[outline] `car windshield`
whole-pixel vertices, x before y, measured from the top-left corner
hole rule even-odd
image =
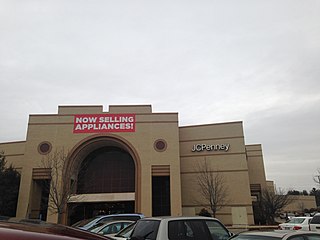
[[[91,218],[87,219],[81,220],[72,225],[72,227],[82,227],[86,225],[88,223],[94,219],[95,218]]]
[[[104,226],[105,222],[102,222],[98,223],[87,229],[89,231],[93,231],[95,229],[100,228],[103,224]]]
[[[305,219],[303,218],[293,218],[289,221],[288,222],[288,223],[297,224],[303,223]]]
[[[133,229],[132,236],[130,237],[134,238],[135,237],[139,239],[139,238],[146,239],[151,239],[155,240],[157,236],[160,223],[160,221],[154,220],[141,220],[136,223],[136,227]]]
[[[115,235],[115,237],[119,237],[128,238],[130,235],[136,223],[135,222],[125,228],[123,229]]]

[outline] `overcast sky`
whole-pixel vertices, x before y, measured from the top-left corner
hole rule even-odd
[[[286,189],[309,190],[316,186],[313,178],[320,166],[320,0],[314,0],[140,0],[0,0],[0,142],[25,140],[29,114],[57,113],[58,105],[77,105],[94,104],[103,105],[107,112],[109,105],[122,104],[151,104],[154,112],[179,112],[180,126],[220,122],[243,121],[246,144],[262,143],[267,179],[275,181],[276,186]]]

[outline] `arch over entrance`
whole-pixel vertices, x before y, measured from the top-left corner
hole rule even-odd
[[[140,161],[137,153],[131,144],[123,138],[109,134],[107,135],[94,135],[84,139],[75,146],[71,151],[66,164],[64,170],[76,169],[77,175],[73,177],[78,183],[74,193],[81,197],[74,198],[78,200],[69,204],[69,217],[71,213],[70,206],[73,210],[81,205],[87,211],[86,216],[97,214],[97,209],[101,209],[106,213],[111,213],[109,210],[105,211],[105,209],[122,209],[122,211],[140,212]],[[92,213],[88,214],[88,208]]]
[[[117,147],[106,146],[98,149],[90,153],[82,162],[78,172],[76,194],[112,193],[129,193],[135,192],[135,169],[134,162],[130,154],[122,149]]]

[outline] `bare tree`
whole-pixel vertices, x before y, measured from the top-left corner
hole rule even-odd
[[[312,190],[310,192],[310,196],[314,196],[316,201],[316,206],[320,206],[320,189],[312,188]]]
[[[275,217],[278,212],[283,208],[292,202],[293,200],[290,196],[290,195],[285,194],[285,191],[279,188],[280,189],[276,190],[265,189],[263,190],[261,196],[261,204],[262,214],[263,214],[267,224],[275,224]]]
[[[49,198],[48,205],[49,209],[53,214],[58,213],[58,223],[64,222],[62,218],[67,208],[67,204],[71,197],[74,191],[76,184],[75,169],[69,169],[65,170],[64,168],[68,158],[68,153],[62,148],[46,155],[41,162],[42,167],[49,170],[49,179],[44,186],[49,193]]]
[[[199,173],[197,177],[197,182],[200,188],[200,192],[203,197],[206,201],[209,206],[214,218],[216,216],[216,212],[220,210],[227,202],[228,189],[226,185],[222,174],[217,171],[213,171],[208,165],[206,158],[204,163],[198,165],[198,169]]]
[[[317,183],[320,187],[320,169],[317,170],[318,174],[313,177],[315,183]]]

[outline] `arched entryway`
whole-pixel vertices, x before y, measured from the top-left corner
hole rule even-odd
[[[99,214],[128,213],[139,212],[140,208],[139,200],[140,192],[138,187],[140,166],[138,156],[129,142],[117,136],[110,135],[106,136],[97,135],[85,139],[75,146],[70,156],[67,168],[77,168],[77,174],[73,177],[77,182],[75,190],[74,188],[75,195],[68,204],[68,223],[71,224],[79,220],[86,219]]]

